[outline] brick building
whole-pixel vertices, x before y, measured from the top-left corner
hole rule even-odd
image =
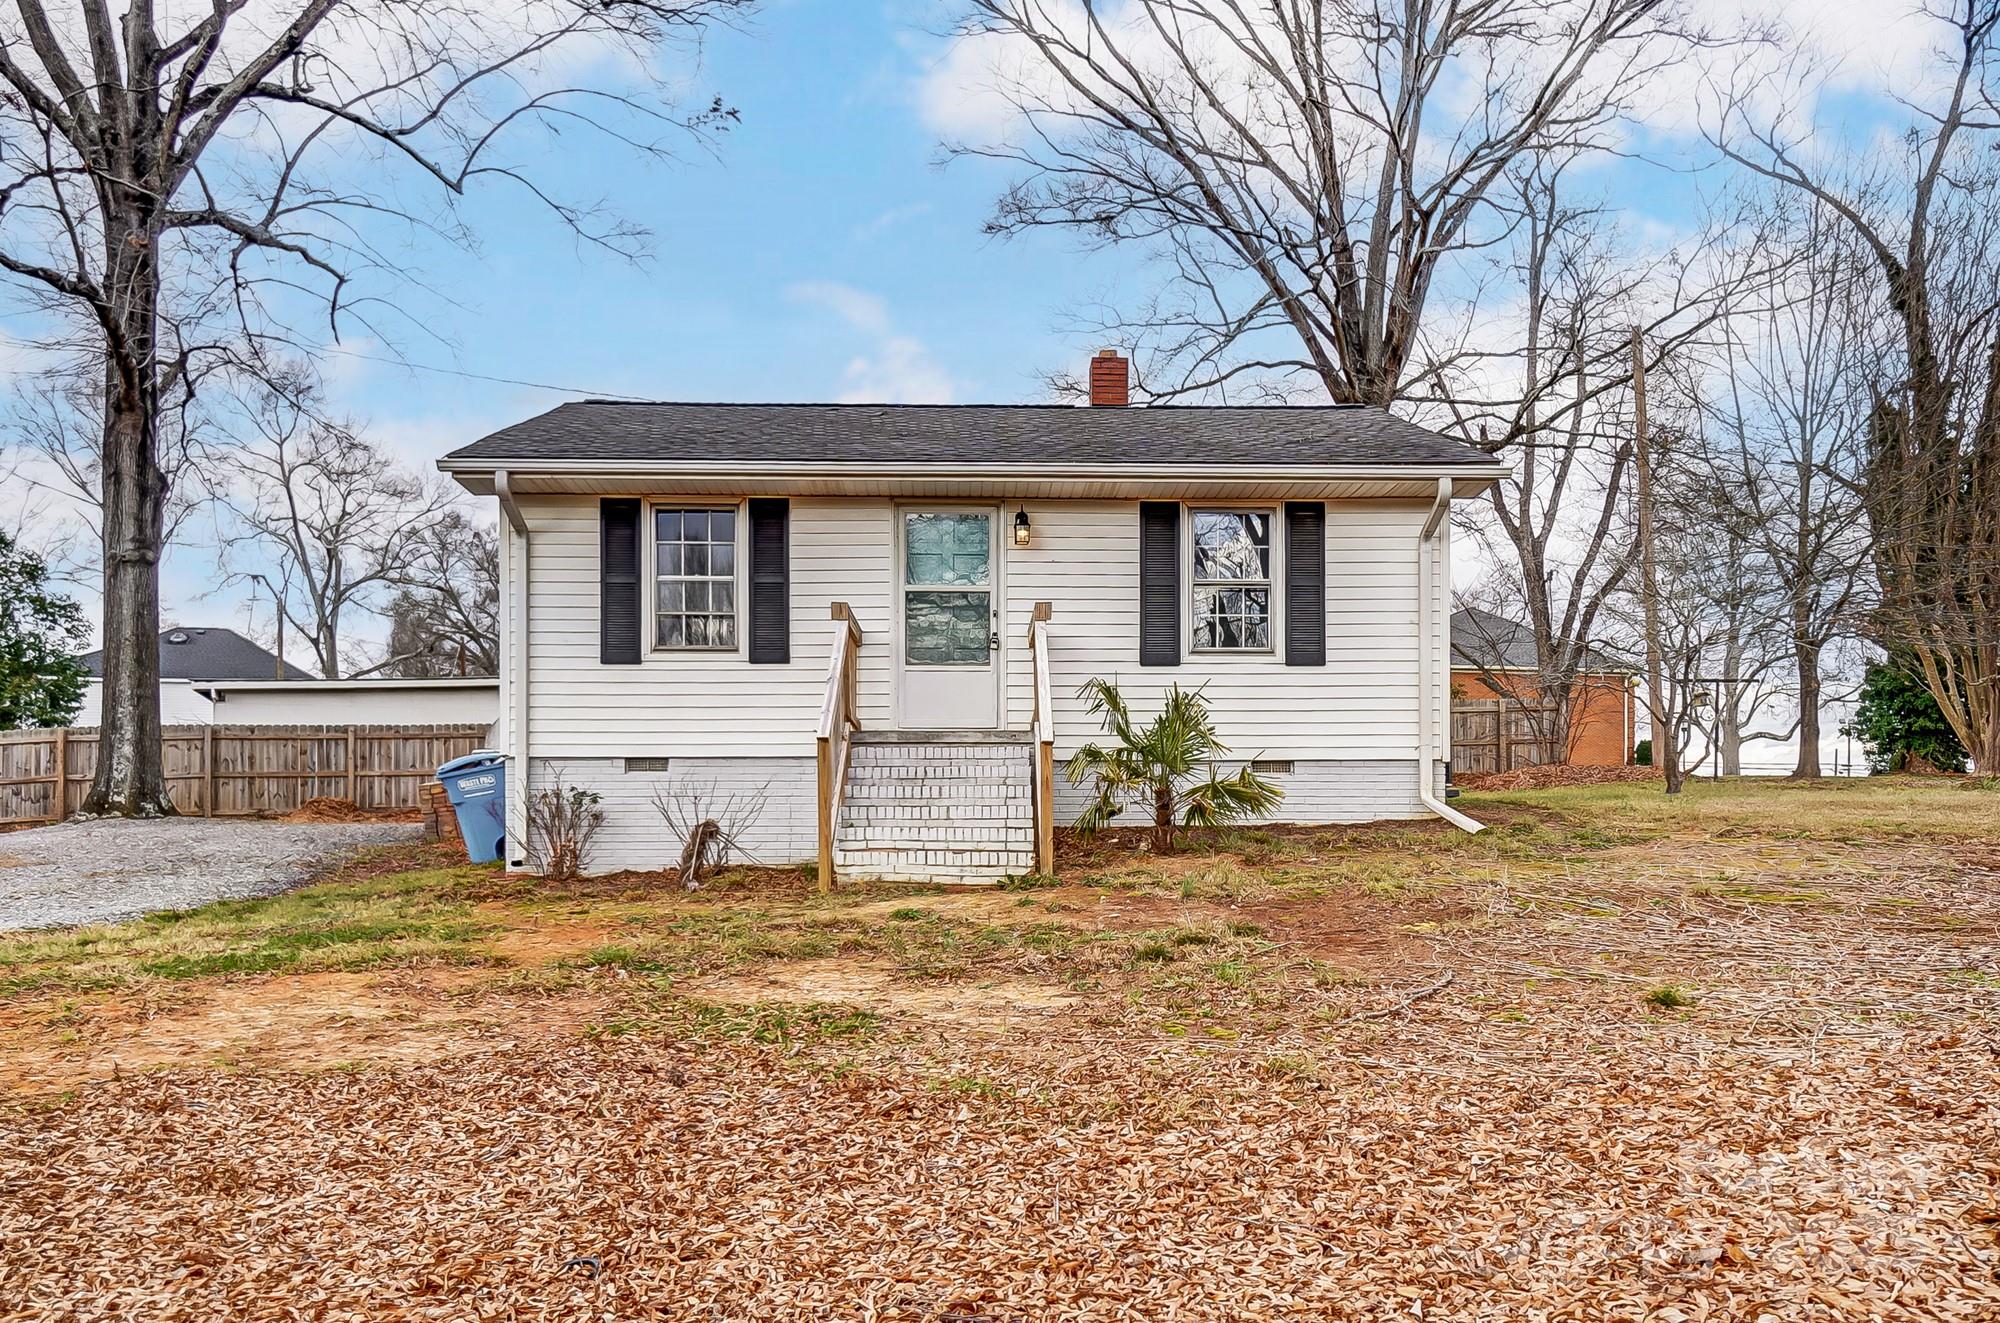
[[[1528,628],[1491,612],[1467,608],[1452,613],[1451,682],[1454,712],[1454,766],[1467,771],[1509,770],[1524,763],[1546,761],[1539,749],[1530,749],[1538,733],[1552,724],[1532,717],[1530,710],[1538,707],[1536,651]],[[1631,760],[1637,721],[1633,668],[1598,650],[1591,650],[1589,667],[1572,691],[1566,763],[1581,766],[1623,765]]]

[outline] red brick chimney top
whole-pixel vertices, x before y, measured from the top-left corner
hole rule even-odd
[[[1101,349],[1089,364],[1090,405],[1097,406],[1123,407],[1129,403],[1129,362],[1117,349]]]

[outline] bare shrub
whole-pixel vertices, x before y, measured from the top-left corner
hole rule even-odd
[[[551,772],[551,784],[532,792],[526,800],[530,859],[540,873],[552,879],[567,880],[581,875],[590,860],[594,839],[606,821],[599,793],[564,783],[561,767]]]
[[[713,781],[671,781],[655,789],[652,802],[681,848],[678,867],[683,887],[696,890],[704,876],[729,864],[737,856],[755,859],[741,844],[741,839],[761,818],[769,797],[769,782],[737,790],[724,791]]]

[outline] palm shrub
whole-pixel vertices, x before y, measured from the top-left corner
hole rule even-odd
[[[1094,677],[1078,693],[1115,742],[1107,747],[1094,742],[1078,750],[1066,763],[1066,777],[1072,786],[1092,782],[1093,799],[1074,824],[1085,837],[1100,831],[1134,802],[1152,804],[1152,846],[1159,853],[1171,852],[1175,826],[1217,827],[1266,813],[1282,803],[1283,790],[1255,774],[1247,764],[1229,777],[1218,774],[1213,761],[1229,750],[1217,736],[1202,694],[1170,686],[1160,713],[1144,728],[1137,727],[1116,683]]]

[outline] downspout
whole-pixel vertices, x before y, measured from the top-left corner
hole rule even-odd
[[[1435,499],[1420,533],[1418,548],[1419,593],[1418,704],[1418,795],[1421,803],[1433,813],[1469,833],[1484,831],[1484,825],[1448,805],[1434,793],[1433,779],[1436,754],[1434,735],[1436,713],[1431,695],[1436,660],[1433,656],[1433,584],[1437,534],[1449,511],[1454,485],[1450,477],[1438,477]]]
[[[513,769],[512,800],[507,810],[508,858],[502,862],[508,870],[525,863],[527,848],[525,829],[529,772],[528,753],[529,717],[528,686],[529,533],[527,523],[515,499],[507,470],[497,470],[493,475],[495,495],[511,529],[519,539],[517,557],[512,538],[507,538],[507,592],[501,618],[504,631],[512,627],[507,650],[511,660],[504,683],[509,687],[511,704],[507,755]],[[518,600],[518,618],[513,603]]]

